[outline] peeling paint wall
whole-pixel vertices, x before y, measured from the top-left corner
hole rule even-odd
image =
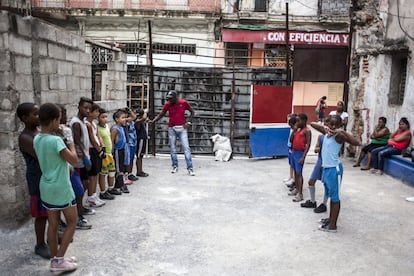
[[[377,121],[378,117],[383,116],[387,117],[389,128],[393,131],[398,128],[398,122],[401,117],[407,117],[410,122],[414,124],[414,62],[409,57],[407,67],[407,78],[405,84],[405,93],[403,103],[399,105],[390,103],[389,98],[391,79],[391,67],[393,54],[403,51],[407,47],[411,52],[414,47],[414,39],[407,36],[414,33],[414,7],[409,0],[399,0],[399,11],[397,7],[397,1],[375,0],[366,0],[357,2],[360,4],[355,6],[353,20],[355,28],[350,77],[350,91],[348,109],[350,116],[350,125],[354,124],[355,109],[361,109],[365,125],[363,141],[369,141],[369,135]],[[400,13],[400,23],[397,17]]]

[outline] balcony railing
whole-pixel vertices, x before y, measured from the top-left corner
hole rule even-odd
[[[137,10],[167,10],[190,11],[217,12],[221,12],[221,0],[31,0],[32,8],[49,8],[72,9],[95,9],[99,10],[112,9]]]

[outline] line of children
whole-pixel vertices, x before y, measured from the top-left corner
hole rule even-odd
[[[337,221],[340,209],[340,188],[343,172],[343,167],[339,157],[340,152],[342,145],[346,142],[356,146],[360,145],[360,141],[345,131],[342,127],[342,118],[338,115],[333,115],[328,118],[325,126],[321,125],[317,122],[310,123],[313,128],[322,133],[319,137],[314,151],[318,153],[318,158],[309,181],[309,190],[311,198],[304,203],[301,203],[301,207],[308,208],[314,208],[314,213],[320,213],[325,212],[328,198],[330,199],[330,211],[329,218],[321,219],[319,230],[330,232],[337,232]],[[290,138],[292,142],[292,165],[295,170],[295,184],[288,185],[291,189],[290,195],[297,195],[292,201],[297,202],[302,200],[301,191],[301,184],[303,184],[303,178],[301,178],[301,170],[303,167],[303,162],[307,152],[308,144],[304,145],[304,143],[310,143],[310,139],[307,135],[306,122],[306,116],[299,114],[297,119],[296,126]],[[325,194],[323,203],[316,207],[315,192],[315,184],[317,180],[321,180],[324,184]],[[295,149],[300,152],[295,153]]]
[[[36,240],[35,253],[48,259],[52,256],[49,269],[54,272],[70,271],[77,268],[76,257],[65,258],[64,255],[69,244],[73,239],[74,229],[91,229],[92,227],[82,215],[89,214],[95,214],[94,210],[83,206],[85,191],[89,191],[85,203],[91,207],[97,207],[97,197],[96,193],[98,173],[99,173],[100,199],[111,200],[122,192],[130,193],[123,181],[123,173],[127,171],[123,152],[127,148],[126,137],[124,130],[127,114],[124,110],[119,110],[114,113],[115,125],[110,129],[107,123],[107,112],[94,103],[91,99],[82,97],[79,102],[77,115],[70,120],[70,127],[66,126],[67,118],[64,105],[49,103],[42,105],[40,109],[33,103],[24,103],[18,106],[16,113],[25,126],[19,137],[19,147],[27,165],[26,176],[31,197],[31,207],[32,215],[35,219],[35,228]],[[142,169],[142,159],[147,137],[144,123],[146,119],[143,111],[139,109],[139,118],[130,120],[139,130],[134,134],[139,136],[139,147],[133,148],[132,156],[137,155],[137,171],[140,176],[149,176]],[[48,237],[48,246],[45,241],[46,224],[49,220]],[[59,243],[57,232],[61,227],[64,231]],[[60,219],[61,212],[64,216],[65,222]],[[106,189],[106,178],[109,183]],[[98,126],[94,121],[98,119]],[[40,124],[42,129],[37,128]],[[116,157],[114,161],[113,152]]]

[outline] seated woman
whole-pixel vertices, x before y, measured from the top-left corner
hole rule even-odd
[[[378,119],[378,123],[370,137],[371,139],[371,143],[367,145],[362,148],[357,161],[353,166],[354,167],[359,167],[361,162],[365,156],[366,154],[367,156],[367,162],[365,166],[360,169],[363,170],[368,170],[370,169],[371,159],[371,152],[373,149],[381,147],[387,145],[389,137],[390,137],[390,132],[388,128],[386,126],[387,119],[385,117],[381,117]]]
[[[383,174],[384,158],[394,155],[398,155],[401,154],[402,150],[406,148],[410,143],[412,136],[409,123],[406,117],[402,117],[399,122],[399,127],[391,136],[389,140],[387,145],[382,147],[377,148],[371,151],[373,164],[373,169],[370,171],[379,175]]]

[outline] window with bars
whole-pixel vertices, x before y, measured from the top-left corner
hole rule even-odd
[[[194,44],[173,44],[157,43],[153,43],[152,50],[153,48],[153,53],[158,54],[180,54],[195,55],[196,53],[196,45]]]
[[[196,55],[196,44],[175,44],[157,43],[153,43],[152,49],[154,54],[179,54]],[[142,55],[146,54],[147,44],[143,43],[121,43],[127,46],[123,50],[126,54]]]
[[[113,60],[113,54],[111,50],[95,46],[93,47],[92,48],[92,63],[93,65],[102,64],[106,64],[111,61]]]
[[[146,44],[144,43],[121,43],[125,45],[125,47],[123,50],[124,52],[128,54],[139,55],[145,55],[146,53]]]
[[[227,43],[226,44],[226,54],[225,58],[227,67],[228,66],[247,66],[248,64],[248,56],[249,44],[245,43],[239,43],[229,42]]]
[[[286,68],[286,46],[284,45],[279,45],[267,44],[265,50],[265,66],[270,67],[278,68],[282,69]],[[292,56],[291,54],[290,57]]]
[[[404,100],[407,72],[407,55],[393,55],[392,57],[391,76],[390,80],[389,99],[390,104],[398,105],[402,105]]]

